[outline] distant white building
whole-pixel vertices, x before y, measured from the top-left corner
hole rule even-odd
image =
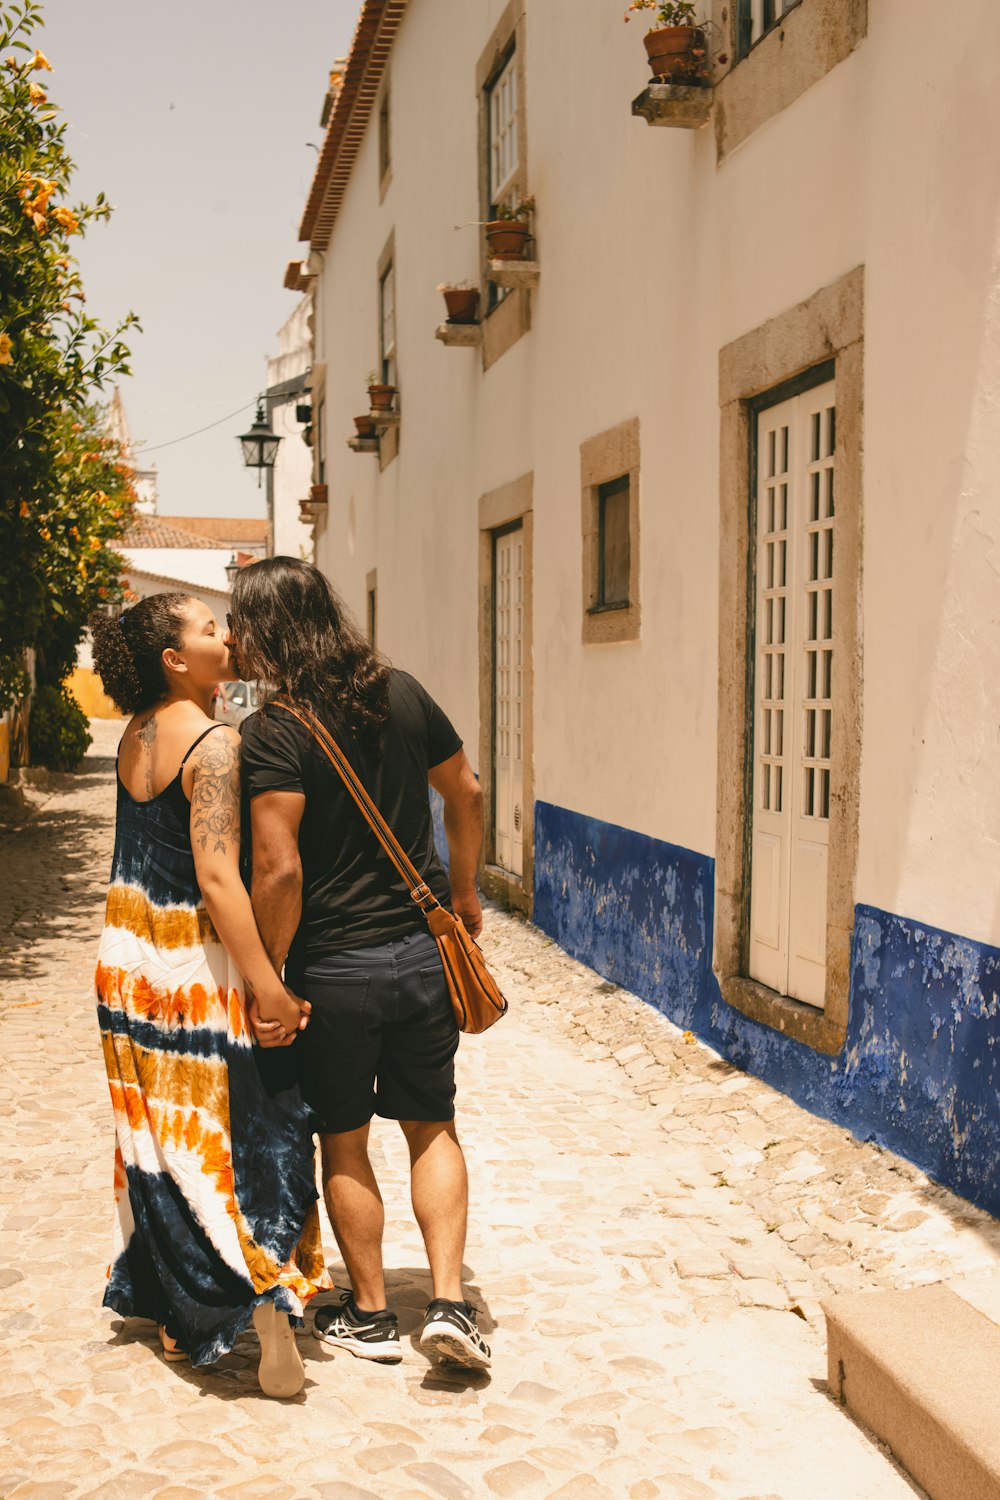
[[[266,407],[273,431],[281,437],[273,469],[267,471],[268,511],[272,527],[273,555],[312,560],[314,547],[310,508],[313,477],[313,456],[303,434],[311,441],[316,430],[308,382],[312,364],[312,297],[304,296],[279,332],[279,353],[267,362]],[[309,284],[296,279],[294,290]]]
[[[168,517],[139,515],[122,539],[119,549],[129,565],[126,582],[140,595],[170,588],[190,588],[192,592],[205,591],[213,596],[212,607],[220,606],[224,614],[229,592],[229,570],[269,554],[270,528],[267,520],[184,516]],[[160,587],[136,587],[133,578],[159,581]]]

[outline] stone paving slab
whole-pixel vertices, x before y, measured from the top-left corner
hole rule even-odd
[[[0,834],[0,1103],[7,1126],[0,1145],[0,1496],[7,1500],[473,1500],[496,1495],[543,1500],[785,1500],[901,1500],[915,1492],[888,1456],[828,1399],[821,1331],[805,1305],[843,1271],[865,1284],[911,1284],[942,1264],[977,1270],[995,1225],[926,1184],[904,1164],[855,1143],[724,1064],[644,1005],[571,960],[529,925],[491,911],[485,941],[512,1002],[512,1014],[486,1037],[467,1039],[460,1051],[460,1126],[470,1161],[472,1210],[466,1277],[496,1355],[490,1376],[430,1367],[414,1342],[429,1284],[408,1203],[405,1149],[396,1128],[380,1123],[373,1137],[386,1200],[389,1298],[399,1311],[405,1356],[401,1367],[376,1367],[301,1335],[308,1386],[295,1402],[273,1403],[258,1393],[252,1335],[209,1372],[162,1363],[153,1325],[122,1322],[99,1308],[110,1240],[113,1131],[89,985],[113,835],[112,725],[97,725],[100,738],[81,772],[30,789],[39,811]],[[897,1231],[884,1227],[917,1212],[921,1220]]]

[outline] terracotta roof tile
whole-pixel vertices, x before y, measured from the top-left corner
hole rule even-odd
[[[132,549],[151,548],[193,548],[218,550],[220,544],[194,531],[180,528],[173,520],[155,516],[137,515],[120,542],[123,547]]]
[[[267,545],[270,539],[270,522],[265,518],[246,518],[187,516],[166,516],[157,518],[170,526],[211,539],[215,545]]]

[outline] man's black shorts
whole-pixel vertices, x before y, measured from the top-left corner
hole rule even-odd
[[[313,1005],[308,1026],[296,1041],[302,1092],[315,1117],[314,1128],[322,1134],[347,1132],[363,1126],[375,1115],[398,1120],[443,1121],[454,1119],[454,1062],[459,1036],[436,943],[426,929],[381,946],[335,953],[308,963],[303,972],[289,976],[290,987]]]

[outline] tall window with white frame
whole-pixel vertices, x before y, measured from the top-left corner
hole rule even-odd
[[[380,379],[385,384],[397,386],[396,337],[396,308],[394,263],[390,261],[382,273],[379,285],[380,372]]]
[[[488,217],[494,220],[503,210],[515,208],[519,200],[517,183],[520,161],[518,123],[518,76],[516,50],[513,46],[488,89],[489,151],[488,186],[489,206]],[[493,306],[506,295],[506,291],[490,282],[490,301]]]
[[[800,4],[802,0],[738,0],[737,23],[737,43],[736,50],[738,59],[746,55],[754,44],[779,23],[785,14]]]
[[[493,613],[494,665],[494,844],[496,865],[518,877],[523,875],[524,699],[524,529],[521,523],[494,534],[494,608]]]
[[[826,989],[826,926],[832,733],[835,693],[833,654],[835,394],[832,380],[758,412],[756,424],[756,603],[754,657],[753,782],[748,975],[779,993],[822,1008]]]

